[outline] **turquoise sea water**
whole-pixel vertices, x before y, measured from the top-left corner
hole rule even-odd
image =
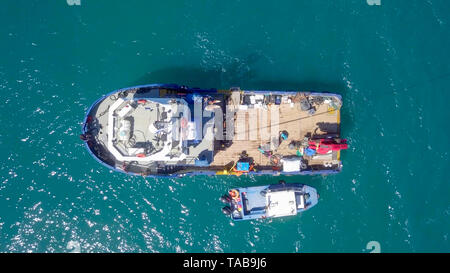
[[[446,0],[380,0],[381,6],[368,5],[366,0],[226,1],[144,1],[80,0],[81,5],[68,5],[66,0],[10,0],[0,3],[0,252],[65,252],[76,250],[83,252],[368,252],[366,245],[371,241],[378,241],[382,252],[449,252],[450,210],[449,162],[450,135],[450,2]],[[294,177],[202,177],[175,179],[147,179],[110,172],[91,157],[78,137],[86,110],[100,96],[115,89],[145,83],[175,83],[204,88],[237,86],[248,89],[295,89],[337,92],[343,96],[342,135],[348,139],[350,149],[342,153],[343,172],[337,175]],[[276,183],[279,179],[311,185],[318,189],[321,199],[317,206],[298,217],[233,223],[221,213],[218,197],[230,187]]]

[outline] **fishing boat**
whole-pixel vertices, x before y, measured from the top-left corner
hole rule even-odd
[[[305,185],[291,183],[287,184],[282,181],[280,183],[271,185],[231,189],[231,190],[219,199],[228,205],[222,208],[222,212],[231,217],[235,221],[256,219],[265,218],[272,218],[296,215],[311,208],[317,204],[319,196],[315,188]]]
[[[88,110],[83,122],[81,138],[90,154],[101,164],[112,170],[134,175],[151,176],[170,176],[179,177],[189,175],[275,175],[280,174],[293,175],[338,173],[342,168],[340,151],[347,148],[346,140],[340,138],[340,109],[343,103],[339,94],[302,91],[262,91],[233,88],[226,90],[193,88],[174,84],[150,84],[116,90],[99,98]]]

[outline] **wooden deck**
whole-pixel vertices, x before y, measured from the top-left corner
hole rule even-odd
[[[280,131],[288,131],[288,139],[281,142],[278,148],[274,149],[274,154],[287,155],[296,155],[296,149],[289,149],[288,145],[292,141],[300,141],[306,136],[318,136],[328,134],[339,134],[339,110],[332,110],[326,103],[316,106],[316,114],[310,115],[305,111],[301,111],[298,101],[292,105],[289,103],[283,103],[280,105],[271,105],[267,110],[262,108],[257,109],[237,110],[234,124],[235,128],[233,143],[228,149],[224,150],[216,151],[212,166],[224,166],[239,159],[240,155],[244,150],[252,158],[257,165],[266,166],[270,165],[269,159],[258,150],[258,146],[266,144],[273,138],[278,139]],[[279,116],[279,122],[276,121]]]

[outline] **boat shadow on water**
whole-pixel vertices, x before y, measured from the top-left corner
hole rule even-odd
[[[272,80],[268,80],[263,77],[258,75],[251,70],[245,71],[238,67],[233,66],[222,69],[206,69],[198,67],[187,67],[178,66],[174,67],[169,67],[148,72],[138,79],[130,84],[130,86],[141,85],[152,83],[172,83],[183,84],[191,87],[212,88],[227,89],[233,86],[238,86],[244,89],[267,90],[303,91],[332,92],[344,96],[348,89],[342,79],[336,78],[328,81],[321,79],[304,79],[292,80],[288,79]]]

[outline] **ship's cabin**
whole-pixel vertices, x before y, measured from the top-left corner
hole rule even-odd
[[[211,151],[211,158],[213,149],[212,132],[205,132],[210,134],[208,138],[197,139],[197,129],[194,121],[191,121],[189,106],[184,99],[160,98],[145,98],[133,99],[119,98],[110,107],[108,111],[108,149],[118,161],[145,163],[162,161],[163,162],[179,162],[188,160],[190,158],[199,158],[201,152],[207,151]],[[192,145],[193,140],[198,145]],[[199,149],[194,149],[200,145]]]

